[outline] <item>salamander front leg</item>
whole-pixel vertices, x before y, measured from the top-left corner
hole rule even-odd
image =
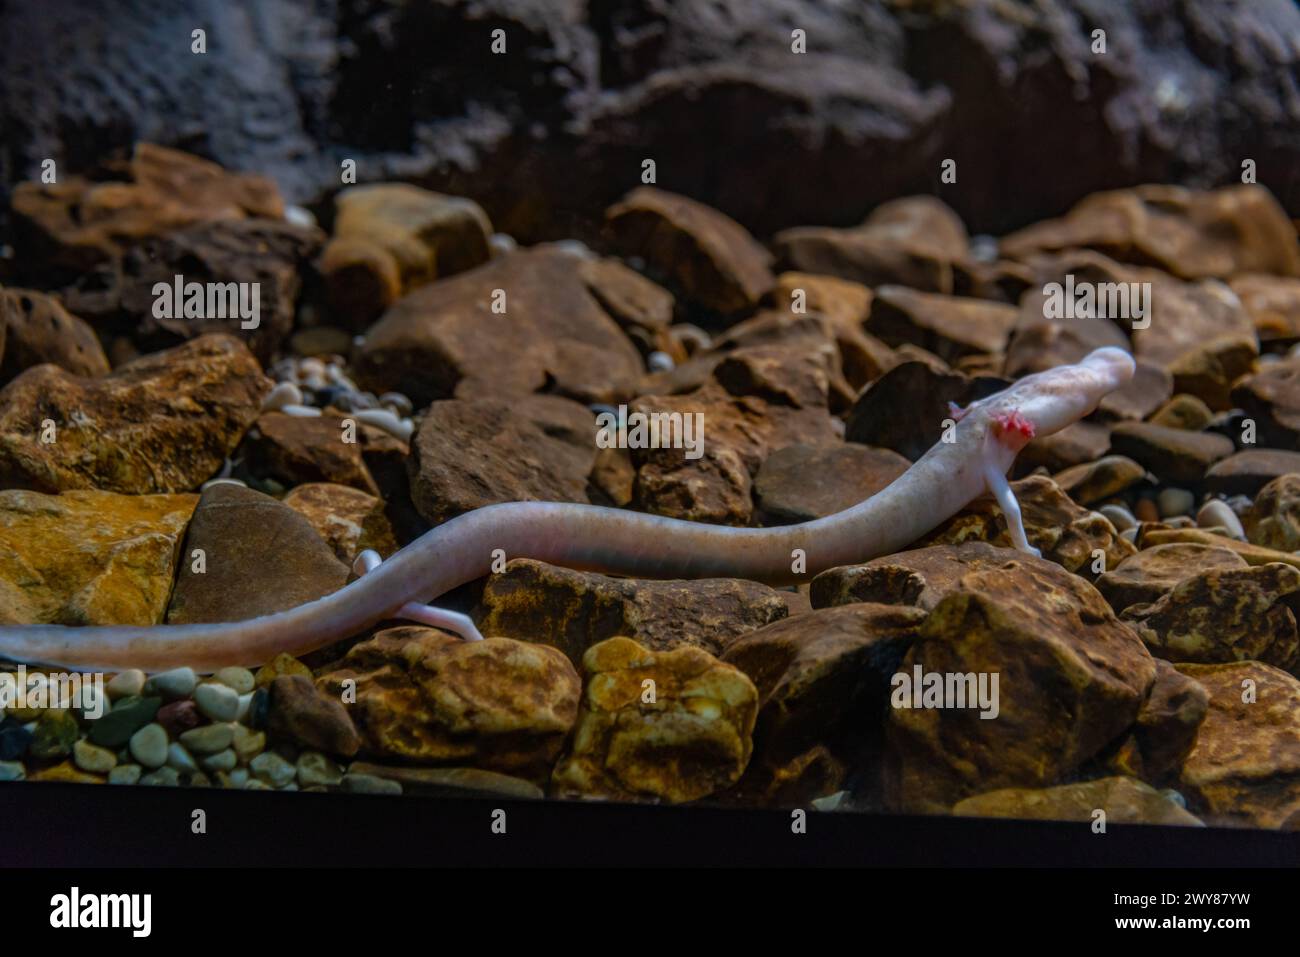
[[[394,617],[408,619],[428,626],[441,628],[453,632],[468,641],[482,641],[483,637],[470,617],[464,614],[421,603],[408,602],[398,609]],[[359,554],[353,564],[353,571],[360,577],[372,571],[382,563],[381,557],[375,551],[367,549]]]
[[[1029,543],[1024,528],[1021,509],[1006,477],[1006,466],[1002,464],[1001,456],[993,454],[987,446],[982,463],[985,482],[989,491],[994,497],[1005,518],[1009,534],[1016,549],[1041,558],[1041,551]],[[1033,436],[1033,426],[1017,412],[1000,418],[996,421],[990,434],[990,441],[999,442],[1015,452]]]

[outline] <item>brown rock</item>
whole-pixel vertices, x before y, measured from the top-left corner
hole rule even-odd
[[[649,187],[638,187],[605,212],[607,229],[624,254],[642,257],[651,268],[672,281],[687,299],[726,316],[751,310],[773,285],[769,254],[738,223],[718,211],[686,197]]]
[[[1138,714],[1134,731],[1136,744],[1142,761],[1143,777],[1151,783],[1158,785],[1175,784],[1183,763],[1194,746],[1198,730],[1208,712],[1209,694],[1200,683],[1178,671],[1176,667],[1163,659],[1156,658],[1156,679]]]
[[[553,646],[563,650],[576,665],[590,647],[613,636],[625,636],[654,651],[694,646],[719,655],[739,636],[787,616],[786,594],[755,582],[727,579],[703,579],[688,581],[656,581],[615,578],[553,566],[527,559],[509,560],[504,572],[490,576],[483,591],[479,631]]]
[[[0,289],[0,346],[3,362],[0,366],[0,382],[6,382],[32,366],[51,363],[76,376],[93,377],[108,374],[109,364],[95,331],[84,321],[68,312],[56,298],[34,290]]]
[[[1142,526],[1139,531],[1137,545],[1143,549],[1156,545],[1178,542],[1188,542],[1212,545],[1230,549],[1238,554],[1251,566],[1279,562],[1300,568],[1300,555],[1245,542],[1196,528],[1180,528],[1176,529]]]
[[[1300,551],[1300,474],[1287,474],[1273,479],[1261,490],[1244,518],[1244,525],[1249,541],[1258,546],[1290,552]]]
[[[668,331],[674,315],[675,301],[671,293],[617,260],[609,258],[594,258],[580,261],[580,272],[590,291],[604,309],[636,344],[644,356],[655,351],[663,351],[679,362],[686,358],[686,352]]]
[[[1232,391],[1232,402],[1257,422],[1259,441],[1285,450],[1300,447],[1300,356],[1266,366],[1262,370],[1239,381]]]
[[[537,785],[524,779],[479,768],[462,767],[440,768],[399,766],[357,761],[349,765],[349,774],[365,774],[399,782],[404,792],[439,797],[506,797],[511,799],[534,800],[544,798],[544,791]]]
[[[202,494],[185,537],[180,567],[167,611],[167,622],[174,624],[238,621],[289,609],[331,593],[346,584],[350,569],[340,561],[303,516],[268,495],[230,483],[210,485]],[[196,564],[195,549],[202,550],[201,565]]]
[[[1156,425],[1196,432],[1206,429],[1213,421],[1213,412],[1200,398],[1183,393],[1174,396],[1150,417],[1150,422]]]
[[[311,679],[313,675],[309,667],[289,654],[282,652],[258,669],[255,675],[255,688],[267,687],[278,677],[282,675],[298,675]]]
[[[0,390],[0,484],[49,491],[92,488],[135,494],[190,491],[214,474],[237,444],[271,386],[246,348],[230,336],[205,336],[171,350],[142,357],[101,378],[84,379],[51,365],[32,367]],[[55,442],[41,442],[46,420],[53,423]]]
[[[926,349],[948,362],[973,354],[1003,352],[1017,319],[1017,309],[1000,303],[920,292],[898,286],[881,286],[876,290],[866,330],[892,347],[910,343]]]
[[[530,396],[512,400],[452,400],[432,403],[420,422],[408,463],[412,499],[419,513],[433,525],[484,505],[510,501],[554,501],[587,502],[586,483],[595,461],[597,428],[593,413],[575,402],[555,396]]]
[[[1013,378],[1044,371],[1060,365],[1075,363],[1097,348],[1107,345],[1129,350],[1128,338],[1108,319],[1097,319],[1055,320],[1043,318],[1040,304],[1031,292],[1013,324],[1014,331],[1006,345],[1005,374]]]
[[[470,199],[443,195],[403,183],[380,183],[346,188],[336,198],[335,232],[322,257],[322,270],[330,292],[331,304],[354,330],[362,330],[405,293],[436,278],[471,269],[487,261],[492,227],[484,211]]]
[[[1090,506],[1115,496],[1141,481],[1146,476],[1146,470],[1134,460],[1118,455],[1109,455],[1093,461],[1068,468],[1054,476],[1055,483],[1075,501],[1084,506]]]
[[[1001,390],[1007,383],[1003,380],[991,378],[970,378],[960,374],[940,371],[923,362],[909,361],[892,368],[863,392],[847,415],[845,437],[848,441],[890,449],[914,462],[941,438],[944,420],[951,418],[950,402],[962,406]]]
[[[1209,710],[1192,751],[1182,767],[1181,788],[1192,808],[1211,824],[1277,828],[1300,808],[1300,680],[1259,661],[1212,665],[1179,664],[1178,670],[1203,685],[1209,695]]]
[[[1065,781],[1133,723],[1155,677],[1155,665],[1138,637],[1116,617],[1099,594],[1083,580],[1051,564],[1023,556],[999,568],[967,572],[929,614],[899,672],[910,679],[918,668],[926,674],[984,676],[989,685],[998,674],[997,720],[982,720],[983,707],[910,708],[907,687],[896,687],[887,727],[886,795],[891,807],[901,810],[938,811],[972,794],[1003,787],[1048,787]]]
[[[428,284],[396,302],[370,330],[354,361],[358,383],[374,392],[397,391],[407,395],[419,408],[436,399],[524,395],[553,386],[558,393],[587,402],[627,397],[644,367],[635,347],[590,293],[582,276],[580,259],[552,248],[512,252],[462,274]]]
[[[547,774],[576,718],[581,685],[577,672],[564,655],[549,647],[496,637],[470,643],[432,628],[401,627],[382,631],[373,638],[354,646],[336,666],[318,678],[318,686],[328,698],[341,698],[347,681],[355,681],[356,701],[349,706],[369,754],[419,763],[464,763],[534,777]]]
[[[1033,439],[1022,451],[1013,468],[1013,475],[1026,475],[1038,468],[1043,468],[1050,472],[1057,472],[1103,459],[1111,449],[1110,431],[1107,426],[1082,419],[1051,435]]]
[[[20,245],[26,257],[41,262],[45,270],[75,275],[117,255],[134,242],[146,237],[158,236],[202,222],[250,217],[283,218],[283,205],[273,181],[266,177],[228,173],[217,165],[192,155],[147,143],[138,143],[127,171],[129,180],[94,183],[75,176],[56,184],[22,183],[15,187],[11,206],[23,239]]]
[[[287,485],[324,482],[349,486],[374,496],[380,492],[364,460],[360,425],[348,417],[331,412],[316,417],[300,417],[274,411],[260,414],[244,445],[246,464],[252,473],[263,478],[273,478]],[[355,427],[350,432],[345,424],[351,420]],[[345,441],[350,436],[357,441]]]
[[[269,684],[269,704],[267,727],[271,734],[304,746],[343,757],[353,757],[361,747],[362,741],[346,709],[339,699],[319,692],[310,679],[299,675],[280,675]]]
[[[1034,820],[1057,820],[1091,824],[1096,820],[1096,810],[1104,811],[1106,824],[1150,824],[1192,826],[1204,826],[1199,819],[1146,783],[1130,777],[1117,776],[1041,789],[1008,788],[984,793],[958,802],[951,811],[956,816]]]
[[[588,495],[592,503],[621,508],[630,504],[633,498],[636,472],[628,450],[609,448],[598,449],[589,479]]]
[[[1149,417],[1173,394],[1173,376],[1163,368],[1145,361],[1137,360],[1134,377],[1118,389],[1104,396],[1098,406],[1099,416],[1115,420],[1140,420]]]
[[[1090,580],[1097,576],[1094,552],[1102,551],[1106,568],[1114,568],[1137,549],[1122,537],[1103,515],[1078,506],[1049,477],[1031,476],[1010,484],[1020,504],[1025,532],[1030,544],[1042,551],[1043,557]],[[978,540],[1002,547],[1010,547],[1012,543],[1002,511],[990,497],[981,497],[940,525],[924,539],[927,544],[955,544]]]
[[[1122,615],[1148,646],[1152,654],[1177,663],[1185,662],[1211,664],[1254,659],[1290,671],[1300,660],[1300,642],[1294,613],[1287,603],[1300,603],[1300,569],[1278,563],[1246,568],[1215,568],[1188,576],[1151,604],[1128,606]]]
[[[911,467],[909,461],[892,451],[849,443],[842,445],[815,447],[802,444],[784,447],[768,456],[755,479],[754,490],[761,511],[776,522],[800,522],[827,516],[857,504],[889,485]]]
[[[103,264],[64,292],[68,308],[98,327],[130,328],[133,341],[141,351],[151,351],[205,334],[229,334],[244,341],[261,362],[268,363],[291,335],[304,272],[325,238],[318,229],[266,218],[203,223],[138,242],[121,256]],[[258,287],[256,318],[243,318],[238,290],[229,283]],[[160,282],[171,289],[172,317],[159,318],[154,311],[160,299],[154,289]],[[191,283],[203,284],[202,317],[185,313]],[[174,277],[183,276],[182,292],[178,297]],[[217,284],[217,297],[210,295],[209,284]]]
[[[1195,191],[1176,186],[1146,185],[1132,189],[1095,193],[1082,200],[1063,218],[1041,222],[1002,239],[1002,255],[1021,259],[1038,251],[1090,247],[1126,263],[1153,264],[1174,275],[1188,279],[1207,277],[1227,278],[1240,273],[1259,272],[1300,277],[1300,253],[1296,247],[1293,227],[1270,193],[1263,187],[1252,185],[1230,186],[1210,191]]]
[[[0,490],[0,624],[153,625],[162,621],[176,565],[178,546],[198,497],[193,495],[155,495],[127,496],[91,490],[70,491],[56,497],[23,490]]]
[[[877,378],[900,361],[894,351],[878,339],[864,331],[872,300],[872,290],[861,284],[833,277],[787,271],[779,275],[769,297],[776,309],[798,316],[801,308],[809,314],[824,317],[840,354],[840,366],[847,384],[855,391]]]
[[[876,208],[861,226],[851,229],[804,227],[786,230],[775,235],[773,245],[782,268],[812,273],[828,274],[874,287],[891,283],[931,292],[950,294],[954,291],[954,267],[969,257],[969,239],[960,218],[941,201],[930,196],[914,196],[887,202]]]
[[[1114,569],[1097,578],[1096,586],[1118,614],[1130,606],[1155,602],[1187,578],[1211,570],[1243,569],[1249,567],[1244,559],[1233,550],[1212,545],[1187,542],[1158,545],[1144,549],[1125,559]]]
[[[617,637],[591,647],[582,658],[586,681],[578,718],[570,749],[557,765],[551,783],[553,792],[561,797],[648,798],[675,803],[697,800],[736,784],[749,760],[758,699],[753,683],[740,671],[697,648],[685,647],[669,651],[653,652],[624,637]]]
[[[1229,495],[1243,494],[1254,498],[1269,483],[1288,474],[1300,474],[1300,452],[1277,449],[1247,449],[1236,453],[1212,465],[1205,476],[1205,487],[1208,492]]]
[[[1136,460],[1163,481],[1176,484],[1201,481],[1212,464],[1232,454],[1234,450],[1233,442],[1221,434],[1205,432],[1194,432],[1143,422],[1123,422],[1111,429],[1111,447],[1114,452]]]
[[[1229,285],[1241,300],[1261,342],[1279,341],[1288,342],[1300,339],[1300,279],[1258,274],[1243,274],[1232,278]]]
[[[282,499],[283,503],[305,517],[316,532],[331,548],[338,559],[348,564],[363,550],[372,549],[385,558],[395,552],[398,547],[392,527],[385,513],[383,501],[357,489],[332,483],[308,483],[294,488]]]

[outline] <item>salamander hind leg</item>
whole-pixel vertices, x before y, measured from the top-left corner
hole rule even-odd
[[[409,602],[399,608],[394,617],[407,619],[426,625],[450,631],[469,641],[482,641],[483,637],[470,617],[464,614],[421,603]],[[383,562],[381,558],[375,551],[367,549],[361,552],[354,561],[353,570],[359,577],[371,572]]]
[[[998,417],[992,424],[984,450],[982,466],[987,487],[1003,513],[1012,542],[1017,549],[1040,558],[1042,552],[1028,542],[1019,505],[1007,479],[1006,473],[1015,455],[1034,435],[1034,426],[1018,412],[1011,412]]]

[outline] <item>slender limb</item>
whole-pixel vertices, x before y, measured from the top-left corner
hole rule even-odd
[[[463,614],[421,603],[409,602],[400,607],[395,616],[450,631],[469,641],[482,641],[483,637],[470,617]],[[382,563],[382,559],[375,551],[367,549],[361,552],[353,562],[353,571],[359,577],[375,570]]]
[[[1041,558],[1041,551],[1028,542],[1022,519],[1021,509],[1007,479],[994,459],[986,456],[983,464],[984,476],[989,490],[995,498],[1005,518],[1010,536],[1015,547],[1019,550]]]

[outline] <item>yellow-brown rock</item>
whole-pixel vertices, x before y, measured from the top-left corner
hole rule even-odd
[[[1003,789],[984,793],[957,803],[951,812],[958,816],[1072,821],[1091,825],[1097,820],[1096,811],[1104,811],[1106,824],[1151,824],[1204,826],[1199,819],[1146,783],[1130,777],[1117,776],[1043,789]]]
[[[1246,560],[1233,550],[1213,545],[1190,542],[1181,542],[1151,546],[1125,559],[1115,568],[1096,579],[1096,586],[1118,614],[1132,605],[1154,602],[1187,578],[1210,569],[1239,569],[1248,567]]]
[[[1212,825],[1243,825],[1276,829],[1300,809],[1300,680],[1268,665],[1249,661],[1214,665],[1178,664],[1178,670],[1200,682],[1210,694],[1209,712],[1198,734],[1195,746],[1182,767],[1181,788],[1192,809]]]
[[[355,701],[347,707],[364,741],[364,750],[376,756],[430,764],[468,764],[533,778],[547,774],[576,718],[582,682],[564,654],[547,646],[497,637],[471,643],[432,628],[407,627],[390,628],[353,647],[340,662],[318,678],[316,685],[330,697],[342,698],[346,679],[355,680]]]
[[[590,648],[583,660],[586,683],[572,744],[551,777],[553,794],[589,798],[656,799],[673,803],[697,800],[733,785],[741,776],[750,757],[759,694],[746,674],[696,648],[686,647],[667,652],[653,652],[626,638],[617,637]]]
[[[0,624],[100,624],[149,625],[160,623],[171,591],[178,547],[199,497],[191,494],[129,496],[99,491],[72,491],[56,496],[21,490],[0,490]]]
[[[1264,486],[1256,497],[1243,522],[1248,539],[1256,545],[1288,552],[1300,551],[1300,474],[1286,474],[1274,479]]]
[[[1300,555],[1288,552],[1240,541],[1197,528],[1180,528],[1148,527],[1144,524],[1139,530],[1138,547],[1144,549],[1157,545],[1178,542],[1190,542],[1227,548],[1237,553],[1251,566],[1279,562],[1300,568]]]
[[[372,549],[385,558],[397,550],[393,529],[385,513],[383,501],[359,489],[339,484],[323,482],[302,484],[294,488],[282,499],[283,503],[303,515],[341,561],[349,563],[363,550]]]

